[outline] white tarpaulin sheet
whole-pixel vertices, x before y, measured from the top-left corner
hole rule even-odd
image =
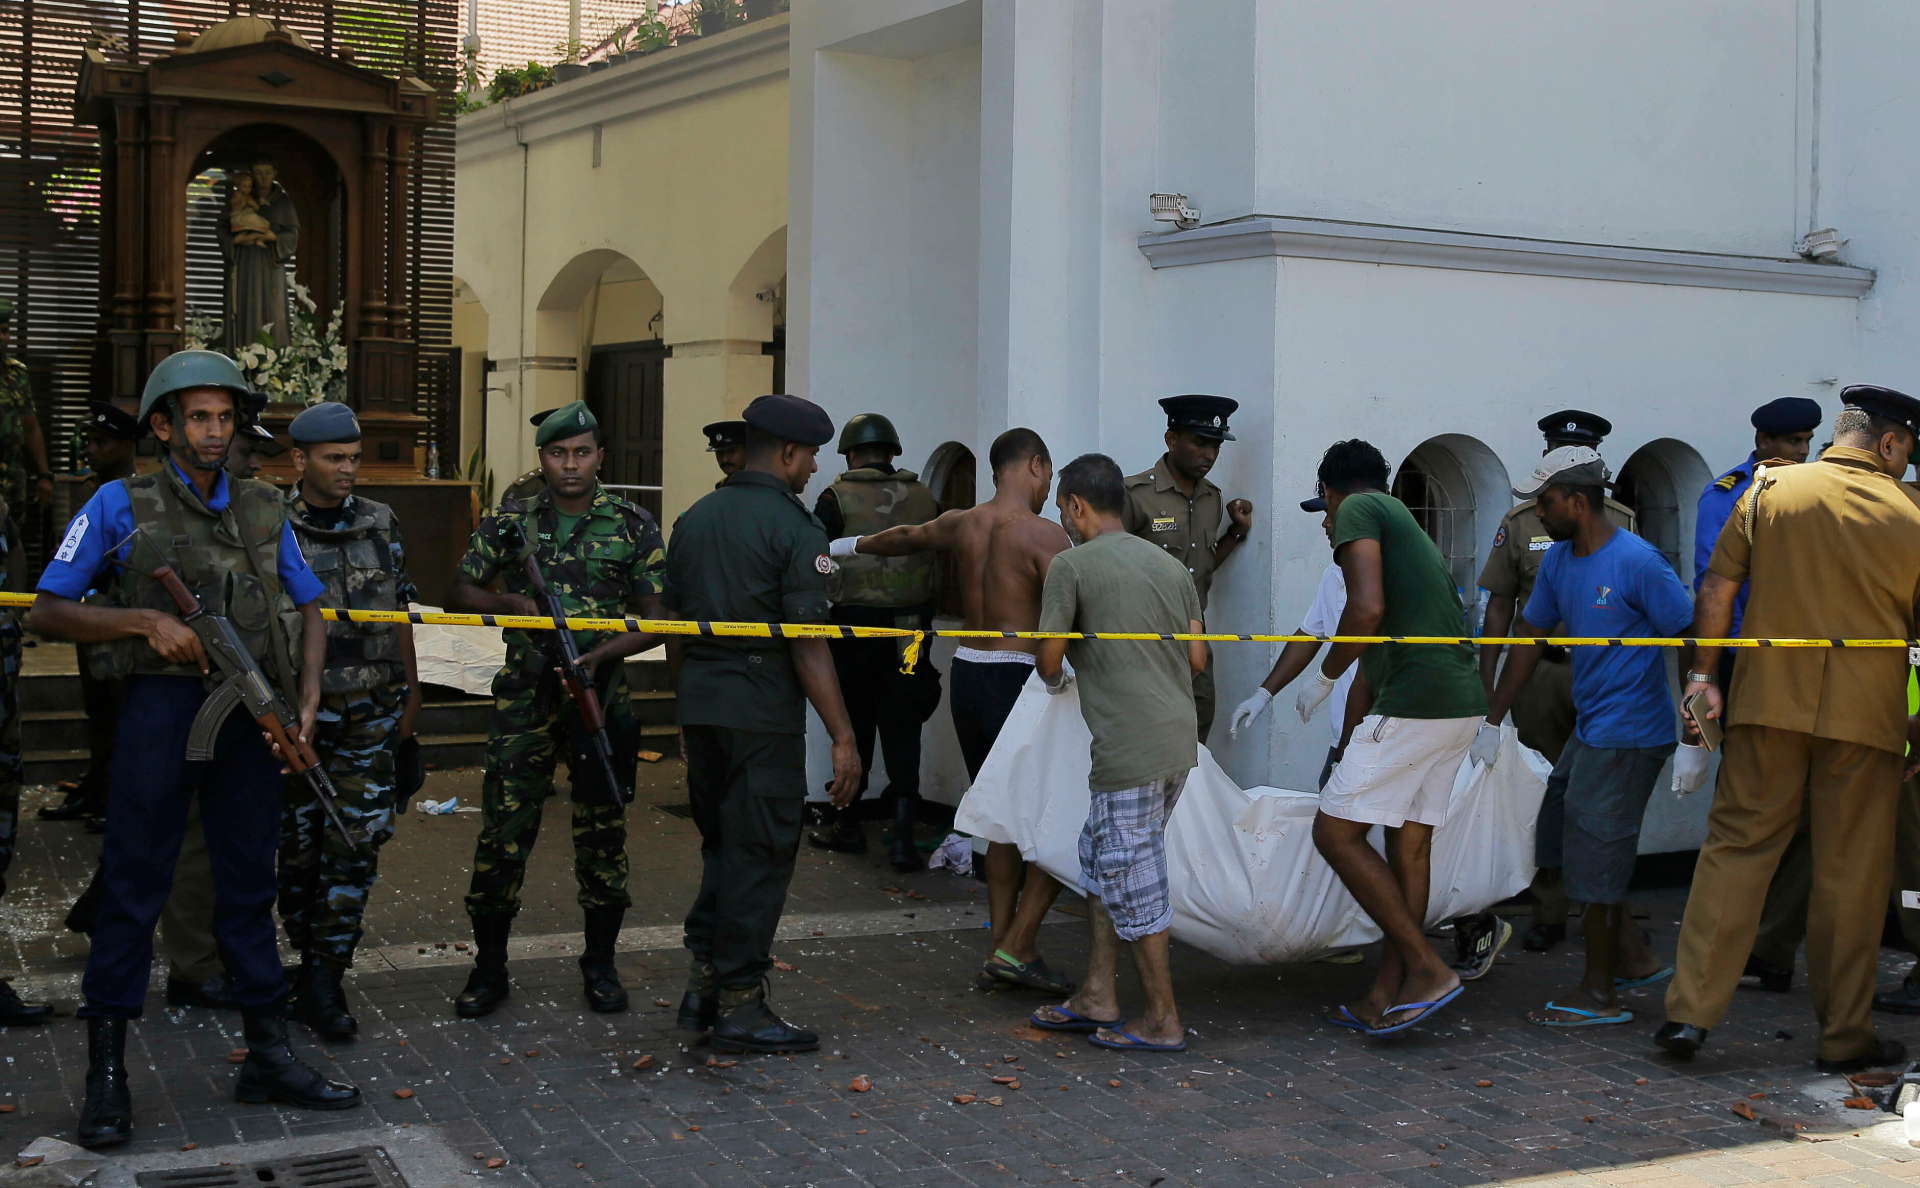
[[[1266,787],[1238,788],[1203,747],[1167,828],[1167,845],[1175,938],[1232,963],[1263,964],[1303,960],[1326,950],[1368,943],[1381,935],[1314,848],[1310,828],[1320,800],[1316,795]],[[1051,697],[1037,675],[1031,676],[978,777],[958,808],[954,828],[991,841],[1016,844],[1024,857],[1069,886],[1079,887],[1077,841],[1089,809],[1090,733],[1080,713],[1077,689]],[[1533,875],[1534,825],[1551,768],[1539,754],[1521,746],[1508,723],[1499,760],[1491,771],[1463,761],[1452,791],[1448,821],[1434,831],[1429,925],[1484,909],[1528,887]]]
[[[454,688],[471,695],[488,695],[491,691],[491,681],[506,657],[502,631],[496,628],[439,626],[428,624],[414,624],[413,629],[418,672],[423,683]],[[441,608],[411,603],[409,610],[437,613]]]

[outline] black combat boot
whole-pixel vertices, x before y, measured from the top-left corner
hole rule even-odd
[[[778,1017],[767,1004],[765,981],[756,984],[722,987],[720,992],[719,1017],[713,1029],[712,1044],[714,1051],[722,1053],[756,1053],[775,1054],[818,1050],[818,1035],[794,1027]]]
[[[514,917],[504,914],[489,914],[473,917],[476,956],[475,967],[461,993],[455,1000],[456,1012],[460,1017],[475,1018],[489,1015],[508,999],[510,989],[506,966],[506,947]]]
[[[917,872],[925,869],[925,861],[914,843],[913,834],[920,799],[917,794],[894,796],[894,821],[892,838],[889,848],[889,862],[897,872]]]
[[[345,1039],[357,1035],[357,1021],[347,1008],[342,983],[343,969],[309,955],[304,958],[298,977],[299,991],[294,1003],[293,1017],[306,1024],[319,1034],[330,1039]]]
[[[614,962],[614,952],[625,908],[618,906],[587,908],[584,922],[585,950],[579,961],[586,997],[591,1010],[600,1013],[624,1012],[628,1006],[628,996],[618,977]]]
[[[248,1008],[243,1011],[243,1030],[249,1048],[235,1086],[235,1100],[248,1104],[279,1103],[317,1110],[336,1110],[360,1105],[361,1092],[354,1086],[328,1079],[296,1058],[289,1047],[287,1022],[272,1008]]]
[[[717,969],[711,960],[694,955],[691,959],[687,986],[679,1007],[677,1025],[682,1030],[697,1033],[713,1028],[718,1018],[719,1006],[719,990]]]
[[[7,980],[0,978],[0,1026],[11,1026],[41,1023],[51,1018],[55,1012],[51,1003],[23,1001]]]
[[[813,847],[841,853],[864,854],[868,852],[868,845],[864,829],[859,818],[859,806],[857,801],[842,808],[828,807],[825,811],[825,819],[822,826],[808,833],[808,841]]]
[[[116,1145],[127,1141],[132,1131],[132,1105],[125,1064],[127,1019],[87,1018],[89,1061],[85,1079],[86,1093],[78,1125],[77,1143],[83,1147],[94,1148]]]

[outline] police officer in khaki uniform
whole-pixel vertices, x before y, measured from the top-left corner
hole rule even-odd
[[[1123,516],[1125,531],[1167,549],[1191,573],[1204,614],[1214,574],[1246,539],[1252,526],[1253,505],[1243,498],[1224,503],[1224,513],[1231,523],[1222,534],[1223,500],[1221,489],[1206,478],[1218,459],[1221,442],[1234,440],[1227,421],[1239,405],[1227,397],[1190,393],[1159,400],[1167,415],[1166,451],[1151,469],[1125,478],[1127,498]],[[1193,678],[1200,741],[1205,744],[1214,718],[1215,694],[1209,647],[1207,667]]]
[[[1483,626],[1485,636],[1504,636],[1530,597],[1541,562],[1552,542],[1534,511],[1534,500],[1526,500],[1511,509],[1502,521],[1478,583],[1489,595]],[[1564,648],[1546,648],[1528,682],[1514,702],[1511,712],[1520,740],[1555,763],[1572,732],[1575,720],[1570,657]],[[1531,951],[1549,951],[1566,936],[1567,903],[1557,867],[1538,869],[1533,885],[1534,922],[1522,942]],[[1546,439],[1546,453],[1569,444],[1597,449],[1613,428],[1607,419],[1578,410],[1562,410],[1537,422]],[[1491,697],[1504,648],[1483,647],[1480,654],[1481,681]],[[1635,531],[1638,523],[1632,510],[1609,497],[1605,505],[1606,519],[1615,527]],[[1542,805],[1539,828],[1558,836],[1562,804],[1557,801]]]
[[[921,729],[937,708],[940,696],[939,672],[929,663],[916,664],[913,674],[901,672],[905,639],[836,640],[830,644],[845,704],[859,748],[862,769],[861,794],[866,790],[877,735],[887,764],[888,784],[883,796],[894,821],[888,860],[897,871],[920,871],[925,865],[912,839],[918,809]],[[939,502],[913,471],[892,466],[903,447],[889,418],[868,412],[848,419],[836,447],[849,466],[818,499],[814,511],[830,539],[875,534],[893,526],[926,524],[940,514]],[[834,605],[831,621],[842,625],[926,630],[931,625],[940,585],[940,557],[934,552],[893,557],[857,553],[840,560],[827,588]],[[812,846],[841,852],[866,853],[867,843],[857,800],[843,810],[831,810],[828,824],[808,837]]]
[[[1898,788],[1920,765],[1905,752],[1920,730],[1905,700],[1909,663],[1902,648],[1748,650],[1735,668],[1726,707],[1723,761],[1681,929],[1665,1022],[1653,1039],[1672,1055],[1690,1057],[1727,1010],[1754,942],[1767,886],[1797,826],[1803,797],[1810,798],[1813,877],[1806,941],[1810,989],[1820,1024],[1816,1066],[1824,1073],[1847,1073],[1906,1061],[1904,1045],[1876,1036],[1870,1012],[1885,904],[1892,886]],[[1740,585],[1752,583],[1741,638],[1795,637],[1912,639],[1920,622],[1920,507],[1901,483],[1920,430],[1920,401],[1890,389],[1862,385],[1844,389],[1832,445],[1816,463],[1764,466],[1721,532],[1696,604],[1695,630],[1702,639],[1725,636]],[[1722,716],[1717,648],[1702,646],[1686,676],[1685,697],[1704,697],[1709,719]]]
[[[744,467],[745,459],[746,422],[742,420],[729,420],[711,423],[703,427],[702,431],[709,441],[707,451],[712,453],[723,476],[721,482],[716,484],[716,489],[725,483],[725,476],[729,476]]]

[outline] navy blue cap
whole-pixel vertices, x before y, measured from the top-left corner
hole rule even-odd
[[[1182,394],[1157,401],[1168,416],[1168,430],[1193,432],[1200,437],[1217,441],[1232,441],[1236,439],[1228,429],[1228,420],[1238,407],[1238,402],[1229,398],[1204,394]]]
[[[703,427],[702,432],[707,438],[709,442],[707,449],[711,452],[743,445],[745,441],[747,423],[743,420],[731,420],[711,423]]]
[[[1301,511],[1312,513],[1325,513],[1328,507],[1326,499],[1322,496],[1317,496],[1300,502]]]
[[[1610,421],[1595,414],[1569,409],[1550,414],[1536,422],[1550,445],[1581,445],[1596,447],[1613,431]]]
[[[831,419],[817,404],[796,396],[783,394],[757,396],[742,413],[743,421],[753,429],[783,440],[803,445],[820,446],[833,439],[834,429]]]
[[[285,452],[287,447],[280,443],[272,432],[256,421],[250,421],[237,430],[237,436],[246,438],[250,441],[254,452],[268,456],[277,456]]]
[[[327,401],[313,405],[297,415],[289,425],[288,432],[295,445],[302,447],[319,444],[358,442],[363,434],[351,409],[343,403]]]
[[[1917,436],[1920,436],[1920,401],[1899,391],[1876,385],[1852,385],[1843,389],[1840,396],[1844,405],[1860,408],[1881,417],[1901,423]]]
[[[106,401],[91,402],[87,429],[88,433],[121,440],[137,440],[141,435],[141,429],[131,414]]]
[[[1823,418],[1821,407],[1815,400],[1802,397],[1781,397],[1753,410],[1750,419],[1752,426],[1761,433],[1772,436],[1811,431],[1819,426]]]

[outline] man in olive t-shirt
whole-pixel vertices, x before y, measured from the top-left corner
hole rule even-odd
[[[1487,704],[1469,645],[1333,644],[1309,695],[1322,699],[1349,665],[1358,660],[1374,694],[1371,712],[1361,721],[1325,789],[1314,825],[1315,846],[1386,935],[1389,945],[1378,977],[1368,997],[1332,1020],[1374,1035],[1394,1033],[1418,1022],[1460,993],[1461,981],[1426,940],[1424,930],[1430,887],[1430,840],[1433,827],[1444,822],[1455,776],[1482,723]],[[1385,492],[1389,472],[1384,457],[1368,442],[1350,439],[1331,446],[1319,466],[1318,481],[1334,518],[1334,555],[1346,579],[1348,598],[1337,632],[1341,635],[1459,636],[1463,628],[1463,606],[1441,553],[1401,502]],[[1391,867],[1366,842],[1373,825],[1386,826]]]
[[[1047,640],[1036,654],[1036,670],[1056,694],[1078,678],[1082,714],[1091,732],[1090,810],[1079,841],[1080,882],[1088,897],[1090,941],[1087,977],[1077,993],[1059,1006],[1033,1012],[1032,1023],[1043,1029],[1088,1032],[1094,1045],[1121,1050],[1180,1051],[1186,1047],[1172,992],[1168,937],[1172,916],[1164,839],[1166,823],[1198,755],[1192,676],[1207,663],[1203,643]],[[1201,612],[1194,584],[1183,566],[1155,545],[1126,533],[1122,518],[1127,495],[1119,466],[1103,454],[1078,457],[1060,472],[1057,502],[1073,548],[1052,557],[1043,589],[1040,630],[1169,634],[1201,632]],[[1115,980],[1119,944],[1127,941],[1147,995],[1147,1008],[1122,1032]],[[1071,653],[1075,670],[1066,672],[1062,660]]]

